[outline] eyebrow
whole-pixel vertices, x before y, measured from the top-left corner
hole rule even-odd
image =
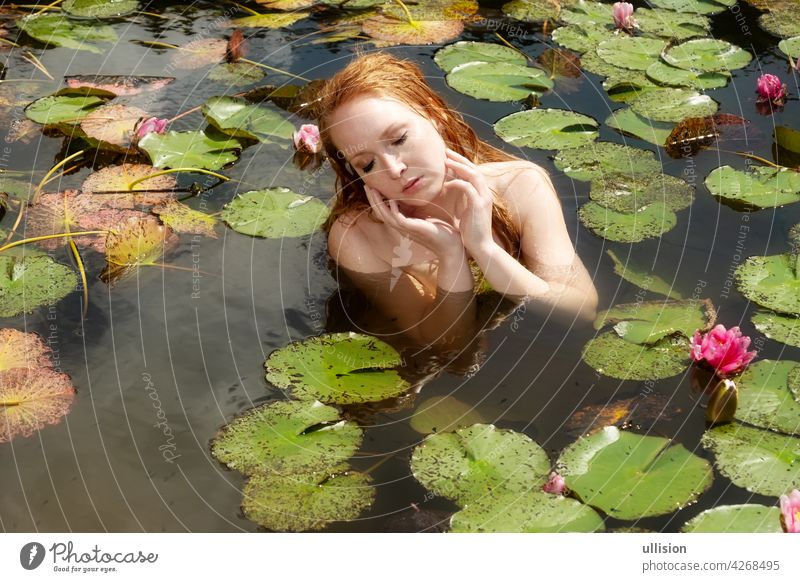
[[[388,136],[395,132],[397,128],[403,126],[403,122],[396,122],[391,125],[384,131],[380,137],[380,141],[387,140]],[[369,153],[368,151],[364,150],[365,151],[360,151],[350,158],[349,163],[351,163],[357,158],[362,155]]]

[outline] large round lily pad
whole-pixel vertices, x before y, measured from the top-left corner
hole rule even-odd
[[[656,159],[652,152],[619,144],[607,142],[594,142],[584,146],[560,151],[555,158],[555,166],[573,179],[587,181],[607,173],[622,173],[630,175],[651,174],[655,172],[661,172],[661,164]]]
[[[36,333],[27,333],[11,328],[0,329],[0,371],[16,368],[33,368],[52,367],[50,356],[51,350],[44,342],[41,336]]]
[[[243,145],[235,138],[227,135],[201,131],[191,131],[181,132],[171,131],[165,134],[160,134],[153,132],[147,134],[138,143],[138,147],[146,152],[150,158],[153,165],[159,168],[196,168],[212,170],[217,170],[237,159],[237,152]]]
[[[597,27],[575,25],[561,26],[552,32],[552,40],[558,44],[567,48],[581,53],[594,52],[596,48],[600,43],[613,37],[613,33],[609,30]]]
[[[670,10],[677,12],[685,12],[697,14],[716,14],[724,11],[729,4],[715,1],[716,0],[650,0],[650,4],[657,7]]]
[[[8,442],[17,437],[28,437],[48,425],[58,424],[63,416],[68,413],[74,400],[75,390],[68,375],[51,368],[28,368],[21,367],[0,371],[0,411],[2,418],[0,425],[0,443]]]
[[[758,428],[753,428],[733,423],[712,428],[704,433],[701,442],[704,447],[712,451],[716,455],[715,464],[719,471],[736,485],[755,493],[776,497],[800,487],[800,439],[792,436],[782,435]]]
[[[211,97],[203,104],[201,111],[208,121],[221,131],[232,136],[258,140],[264,143],[278,143],[287,148],[290,144],[295,128],[285,117],[284,113],[271,104],[258,105],[250,104],[243,99],[231,97]]]
[[[137,9],[138,4],[138,0],[64,0],[61,6],[65,13],[75,16],[93,18],[103,18],[124,16],[133,12]]]
[[[728,505],[715,507],[704,511],[684,524],[680,531],[686,533],[782,533],[779,508],[755,504],[745,504],[741,505]]]
[[[682,12],[656,8],[652,9],[639,7],[635,10],[634,17],[642,32],[668,39],[682,40],[697,36],[706,36],[711,26],[709,18],[696,13]]]
[[[675,125],[674,123],[660,122],[651,120],[639,115],[627,107],[622,109],[614,111],[605,121],[606,125],[625,133],[646,141],[654,145],[663,146]]]
[[[33,14],[19,19],[16,24],[20,29],[33,38],[46,44],[80,50],[84,50],[99,54],[104,53],[107,49],[101,48],[88,43],[90,42],[118,42],[118,36],[112,27],[105,25],[83,23],[70,20],[59,14]]]
[[[434,56],[435,63],[447,73],[451,72],[455,67],[470,62],[505,63],[511,63],[524,66],[528,63],[526,57],[516,50],[501,44],[472,41],[460,41],[437,50]]]
[[[377,15],[366,19],[362,24],[363,32],[379,42],[380,46],[389,46],[399,44],[443,44],[460,36],[464,29],[464,23],[459,20],[424,20],[420,19],[409,23],[404,16],[399,20],[381,15]]]
[[[586,344],[583,350],[583,360],[601,374],[623,380],[654,380],[666,378],[682,373],[691,362],[689,355],[689,342],[683,337],[667,337],[651,345],[640,345],[623,340],[615,331],[611,330],[600,334]]]
[[[654,203],[663,203],[668,210],[679,211],[691,205],[693,200],[693,187],[682,179],[666,174],[655,174],[648,176],[631,176],[623,174],[605,174],[592,180],[590,198],[602,206],[618,212],[627,213],[632,213]]]
[[[647,76],[658,84],[674,87],[684,87],[701,90],[705,90],[725,87],[732,77],[727,71],[712,72],[697,71],[690,69],[683,69],[666,64],[661,60],[649,66],[646,71]]]
[[[571,498],[549,495],[540,491],[531,491],[523,493],[506,492],[489,494],[470,503],[463,509],[451,517],[451,532],[490,533],[538,533],[589,532],[605,530],[603,520],[591,507]]]
[[[277,188],[247,192],[238,196],[224,207],[221,217],[229,226],[238,232],[245,234],[270,238],[295,237],[311,234],[321,226],[327,217],[328,209],[324,203],[312,196],[301,196],[286,188]]]
[[[563,9],[559,16],[560,20],[569,24],[574,24],[581,25],[585,27],[603,28],[613,26],[612,6],[605,3],[585,0],[578,2],[572,2]]]
[[[617,242],[635,243],[649,238],[658,237],[672,229],[677,223],[677,218],[674,212],[661,202],[654,202],[630,213],[612,210],[592,201],[582,206],[578,211],[578,216],[582,224],[600,237]]]
[[[796,399],[789,386],[789,375],[795,369],[800,370],[800,362],[785,360],[781,361],[761,360],[750,365],[736,381],[738,389],[738,406],[734,417],[739,420],[760,427],[800,436],[800,403]]]
[[[75,289],[77,284],[77,276],[68,266],[57,263],[49,256],[27,256],[23,258],[5,255],[0,255],[0,317],[14,317],[23,313],[30,312],[42,305],[53,305]]]
[[[663,437],[643,436],[611,426],[591,435],[581,438],[564,450],[559,460],[567,487],[585,503],[598,508],[616,518],[629,520],[670,513],[691,503],[711,485],[713,473],[711,465],[705,460],[693,454],[683,446]]]
[[[534,68],[515,63],[501,63],[470,62],[456,66],[446,77],[447,84],[455,90],[475,98],[498,102],[524,100],[532,94],[550,90],[553,86],[553,82],[543,70]]]
[[[373,503],[375,490],[368,475],[356,472],[339,472],[335,475],[329,471],[296,474],[283,476],[266,474],[256,474],[250,477],[243,490],[242,510],[247,518],[273,531],[299,531],[318,530],[335,521],[353,520]],[[345,467],[339,467],[338,471],[343,471]]]
[[[397,396],[408,390],[409,384],[393,369],[403,363],[398,352],[386,343],[371,336],[350,332],[316,336],[274,351],[266,360],[267,381],[278,387],[291,390],[292,395],[299,398],[319,400],[323,402],[345,404],[378,401]]]
[[[513,0],[502,5],[502,10],[503,14],[514,19],[526,22],[540,22],[548,20],[556,20],[559,16],[561,5],[551,0]]]
[[[598,135],[597,122],[591,117],[570,111],[555,109],[535,109],[510,114],[494,124],[495,133],[504,140],[512,145],[543,149],[562,149],[578,147],[595,140]]]
[[[640,70],[645,70],[652,64],[657,61],[666,44],[664,40],[653,38],[622,35],[602,42],[596,47],[597,54],[605,61],[613,65],[627,69]]]
[[[766,256],[751,256],[742,264],[738,267],[735,274],[738,288],[743,295],[750,300],[764,307],[783,313],[800,315],[800,281],[798,277],[796,256],[789,254]]]
[[[677,122],[687,117],[704,117],[716,113],[718,106],[717,102],[707,95],[703,95],[693,90],[674,88],[666,88],[644,92],[631,102],[631,110],[643,116],[656,121]]]
[[[784,315],[773,313],[759,313],[752,316],[752,321],[758,331],[765,335],[767,338],[796,347],[800,347],[800,316]]]
[[[746,208],[762,208],[775,207],[800,201],[800,174],[787,168],[775,168],[763,166],[754,166],[750,172],[740,171],[726,165],[714,169],[706,178],[705,185],[713,195],[721,199]]]
[[[247,475],[266,472],[287,475],[303,472],[321,472],[330,470],[352,456],[359,446],[362,438],[362,430],[352,422],[341,419],[336,409],[314,401],[278,401],[249,410],[222,429],[212,443],[211,451],[214,457],[229,467]]]
[[[652,344],[669,335],[679,333],[688,338],[692,338],[696,331],[706,332],[712,328],[716,320],[716,312],[710,300],[706,299],[701,301],[689,300],[667,301],[663,300],[622,304],[600,312],[594,323],[595,330],[611,324],[619,336],[629,342],[640,344]]]
[[[414,477],[433,493],[453,500],[462,507],[479,500],[491,492],[523,493],[542,486],[546,482],[550,469],[550,462],[546,452],[526,435],[509,430],[500,430],[491,425],[477,424],[454,432],[438,434],[429,437],[412,453],[411,468]]]
[[[795,4],[790,4],[784,9],[772,9],[768,12],[759,16],[759,25],[769,32],[777,36],[785,38],[800,36],[800,15]]]
[[[800,36],[796,36],[791,38],[782,40],[778,44],[778,48],[785,54],[790,57],[794,59],[800,58]]]
[[[751,61],[752,57],[748,52],[724,40],[711,38],[689,40],[666,50],[662,57],[665,62],[674,67],[706,72],[727,71],[743,68]]]

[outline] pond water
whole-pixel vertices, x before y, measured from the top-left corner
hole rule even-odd
[[[210,443],[220,428],[250,408],[284,397],[264,380],[264,360],[273,351],[295,341],[331,331],[358,331],[366,316],[363,301],[351,291],[340,289],[328,266],[324,236],[263,240],[221,226],[218,239],[183,236],[164,261],[185,270],[144,267],[111,288],[97,277],[105,262],[101,254],[85,252],[90,306],[81,318],[81,292],[0,324],[44,336],[78,391],[71,409],[59,424],[0,445],[0,525],[4,531],[259,531],[240,511],[245,477],[224,467],[210,455]],[[444,529],[456,504],[428,494],[409,472],[410,453],[424,438],[410,427],[409,419],[428,398],[453,396],[486,422],[527,434],[554,458],[587,428],[573,415],[588,408],[633,398],[637,408],[628,425],[640,433],[673,438],[701,458],[714,459],[699,443],[705,429],[704,400],[692,392],[689,372],[656,382],[622,381],[598,374],[581,359],[581,349],[596,333],[590,325],[564,324],[530,311],[511,313],[487,333],[480,346],[452,362],[409,347],[403,352],[408,377],[420,383],[419,393],[388,405],[352,407],[346,412],[365,429],[363,443],[351,466],[370,471],[376,490],[375,503],[356,520],[332,523],[325,531],[408,531]],[[743,3],[712,17],[711,35],[751,50],[755,58],[724,88],[708,92],[720,103],[719,110],[751,120],[745,132],[682,160],[669,158],[663,149],[601,125],[599,139],[653,150],[668,174],[682,177],[696,187],[694,204],[678,213],[677,226],[661,237],[630,245],[608,241],[592,234],[578,220],[577,209],[588,200],[589,182],[574,181],[555,168],[552,151],[510,147],[494,134],[491,124],[523,106],[472,99],[449,88],[432,58],[439,46],[397,46],[384,49],[418,62],[433,87],[466,118],[482,139],[541,165],[551,173],[571,236],[599,291],[601,307],[660,298],[616,276],[607,249],[623,260],[645,266],[687,297],[710,298],[725,326],[739,325],[756,340],[760,358],[800,359],[800,350],[764,338],[749,320],[755,309],[735,288],[731,272],[749,256],[784,253],[788,228],[800,221],[800,205],[744,213],[716,201],[702,181],[717,166],[746,167],[741,150],[772,160],[773,126],[797,124],[796,98],[769,117],[756,113],[756,78],[765,71],[793,81],[789,95],[799,93],[775,39],[756,25],[759,11]],[[169,69],[171,49],[146,47],[131,41],[153,40],[180,45],[199,38],[226,38],[231,32],[219,24],[241,13],[234,4],[153,2],[146,9],[167,19],[144,15],[109,20],[120,40],[99,54],[22,41],[57,81],[36,84],[34,98],[54,92],[65,75],[99,74],[172,75],[177,80],[148,105],[150,114],[168,118],[202,104],[207,98],[244,90],[206,79],[207,68],[191,71]],[[313,173],[294,167],[290,150],[258,144],[245,149],[237,162],[221,172],[248,185],[226,183],[205,191],[186,203],[207,213],[217,212],[240,191],[281,186],[328,201],[334,189],[331,170]],[[247,29],[248,58],[312,79],[326,79],[349,62],[355,42],[312,44],[323,17],[313,17],[279,30]],[[716,472],[713,484],[695,503],[668,515],[627,522],[606,518],[606,528],[631,525],[671,533],[702,510],[722,504],[753,503],[775,505],[777,499],[747,492]],[[602,121],[623,105],[610,99],[597,75],[588,73],[541,96],[541,107],[570,109]],[[83,148],[80,142],[65,146],[63,137],[38,135],[30,142],[7,145],[3,168],[44,173],[67,154]],[[553,44],[540,25],[517,22],[507,39],[533,58]],[[17,49],[6,51],[6,78],[46,79]],[[52,191],[78,187],[94,168],[85,166],[59,179]],[[498,42],[486,26],[469,26],[459,39]],[[191,130],[206,127],[205,119],[196,112],[175,122],[170,129]],[[480,2],[480,15],[497,19],[502,2]],[[285,75],[268,72],[267,84],[298,83]],[[66,248],[49,253],[60,263],[73,264]],[[3,122],[3,136],[11,119],[24,115],[12,108]],[[185,187],[203,176],[183,174],[178,181]],[[10,211],[0,226],[10,230],[16,213]]]

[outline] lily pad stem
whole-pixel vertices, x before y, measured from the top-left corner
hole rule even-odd
[[[0,252],[3,252],[11,248],[25,244],[42,240],[45,240],[57,238],[69,238],[77,236],[96,234],[108,234],[109,231],[105,230],[98,230],[94,231],[85,231],[61,233],[55,234],[32,237],[12,242],[0,247]]]
[[[237,7],[241,10],[255,16],[259,16],[263,15],[254,10],[231,0],[227,0],[229,1],[226,3],[232,4]]]
[[[405,5],[401,0],[393,0],[398,4],[399,4],[406,14],[408,21],[408,23],[414,26],[418,25],[417,24],[412,17],[411,13]]]
[[[21,404],[22,404],[22,400],[18,399],[10,398],[12,399],[0,399],[0,407],[13,406],[17,406]]]
[[[48,10],[52,9],[62,2],[62,0],[56,0],[53,2],[43,7],[38,11],[33,13],[33,15],[37,15],[42,13]]]
[[[726,153],[733,153],[740,156],[748,158],[753,159],[762,163],[778,169],[787,168],[786,166],[782,166],[774,163],[759,156],[745,152],[740,152],[722,149],[720,148],[710,148],[710,149]]]
[[[276,68],[270,66],[259,62],[244,58],[241,58],[237,61],[257,66],[262,67],[269,70],[292,77],[306,82],[310,82],[312,80],[307,78]]]
[[[37,201],[41,190],[48,180],[57,170],[65,165],[70,161],[84,154],[88,149],[83,149],[65,158],[51,168],[38,185],[31,198],[31,204],[35,204]]]
[[[516,47],[515,47],[511,44],[505,39],[499,33],[495,31],[495,35],[506,45],[510,48],[514,50],[526,58],[526,60],[530,61],[532,59],[522,51]]]
[[[205,169],[186,167],[188,168],[173,168],[157,172],[140,177],[128,184],[128,190],[133,191],[134,186],[146,180],[157,177],[174,173],[183,172],[200,173],[210,175],[224,181],[230,181],[231,179],[223,175]]]

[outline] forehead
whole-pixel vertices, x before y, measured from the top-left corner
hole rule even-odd
[[[385,129],[398,122],[411,121],[415,118],[422,118],[415,111],[401,102],[391,98],[366,95],[349,100],[335,109],[330,121],[330,130],[331,138],[339,150],[343,151],[349,160],[359,152],[372,147],[375,143],[379,142]]]

